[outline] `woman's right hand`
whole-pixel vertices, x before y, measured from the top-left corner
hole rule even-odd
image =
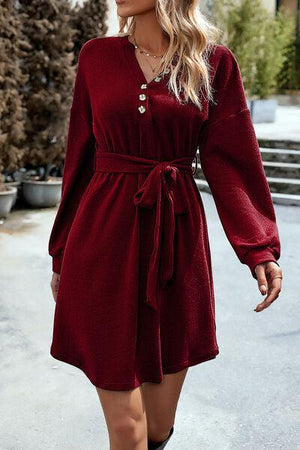
[[[58,289],[60,277],[60,274],[53,272],[51,282],[50,284],[54,300],[56,303]]]

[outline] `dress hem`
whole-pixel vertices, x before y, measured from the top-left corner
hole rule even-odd
[[[50,355],[54,358],[61,361],[74,366],[81,370],[87,377],[94,386],[101,389],[121,391],[124,390],[131,390],[136,388],[147,382],[155,383],[159,384],[164,380],[161,378],[156,380],[152,379],[147,379],[147,377],[143,377],[139,380],[137,379],[131,383],[123,384],[125,383],[101,383],[101,386],[97,383],[95,379],[91,376],[81,363],[73,359],[57,353],[50,349]],[[212,351],[206,354],[193,358],[186,360],[182,363],[178,365],[171,365],[163,369],[163,375],[175,373],[180,371],[188,367],[194,366],[201,363],[215,358],[219,353],[219,348],[217,347]]]

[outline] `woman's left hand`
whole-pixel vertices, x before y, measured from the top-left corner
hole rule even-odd
[[[270,306],[279,295],[282,285],[282,269],[273,261],[267,261],[256,265],[254,270],[257,276],[258,287],[262,295],[265,295],[267,292],[267,296],[262,303],[258,304],[254,311],[259,312]]]

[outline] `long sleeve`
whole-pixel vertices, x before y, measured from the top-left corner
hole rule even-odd
[[[85,60],[87,48],[87,43],[82,47],[78,57],[77,70],[73,92],[73,96],[69,119],[69,124],[67,142],[63,173],[61,199],[49,239],[48,248],[49,255],[52,256],[52,270],[57,273],[60,273],[64,250],[68,235],[70,229],[83,194],[86,189],[93,174],[94,162],[94,137],[92,129],[92,113],[89,92],[86,80],[86,75]]]
[[[224,231],[239,260],[250,268],[253,277],[257,279],[254,269],[257,264],[267,261],[277,262],[280,256],[280,242],[274,209],[269,187],[265,174],[259,147],[246,99],[241,73],[235,56],[226,46],[218,45],[219,54],[217,68],[213,79],[214,95],[215,102],[209,107],[208,118],[200,132],[199,140],[200,162],[202,170],[211,190]]]

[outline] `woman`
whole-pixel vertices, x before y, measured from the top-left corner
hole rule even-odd
[[[52,291],[56,302],[51,356],[80,368],[95,386],[105,415],[112,450],[164,448],[173,433],[176,407],[188,367],[215,358],[219,352],[216,336],[214,292],[206,219],[201,197],[194,180],[192,163],[198,146],[203,171],[209,184],[226,234],[241,262],[249,267],[261,293],[268,296],[254,309],[261,312],[277,298],[281,289],[282,270],[279,266],[280,244],[273,206],[246,100],[239,67],[233,53],[226,47],[216,43],[217,31],[199,12],[197,0],[117,0],[117,11],[120,18],[120,33],[116,36],[94,38],[84,44],[79,56],[70,121],[61,200],[49,241],[49,252],[53,259]]]

